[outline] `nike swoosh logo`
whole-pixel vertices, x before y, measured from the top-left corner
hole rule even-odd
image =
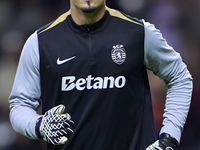
[[[73,57],[67,59],[61,60],[60,61],[60,56],[57,60],[57,64],[60,65],[65,63],[75,58],[77,56],[73,56]]]

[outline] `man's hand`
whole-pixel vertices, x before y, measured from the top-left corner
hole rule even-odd
[[[65,108],[65,106],[64,105],[60,105],[55,107],[54,107],[46,112],[43,116],[38,119],[36,125],[36,136],[37,134],[38,138],[42,138],[47,142],[52,144],[55,145],[65,144],[68,139],[67,136],[72,133],[73,133],[72,125],[75,123],[69,119],[71,119],[71,117],[68,113],[64,114],[61,114],[64,112]]]
[[[176,139],[171,137],[169,134],[164,133],[160,135],[160,139],[158,140],[147,148],[145,149],[148,150],[175,150],[177,148],[178,144],[177,140]]]

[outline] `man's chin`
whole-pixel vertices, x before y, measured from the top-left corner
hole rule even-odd
[[[82,10],[81,8],[82,12],[87,13],[92,13],[96,11],[98,9],[96,8],[82,8]]]

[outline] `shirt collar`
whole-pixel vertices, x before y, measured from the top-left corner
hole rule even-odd
[[[110,16],[109,12],[106,10],[104,15],[99,21],[95,23],[90,25],[86,24],[82,25],[77,25],[73,20],[70,14],[68,17],[67,20],[68,25],[72,28],[73,31],[78,32],[82,31],[83,32],[87,32],[100,31],[106,27],[108,23]]]

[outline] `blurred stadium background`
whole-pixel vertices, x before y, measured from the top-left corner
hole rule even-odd
[[[171,45],[176,51],[180,53],[184,61],[187,65],[194,79],[194,87],[191,107],[182,136],[181,143],[178,150],[200,150],[200,83],[200,61],[199,57],[200,49],[200,0],[107,0],[107,6],[121,10],[130,15],[147,21],[154,24],[157,28],[161,30],[163,37],[167,39],[169,45]],[[15,132],[11,127],[8,116],[9,110],[8,98],[11,90],[20,54],[23,46],[27,38],[37,29],[52,21],[69,9],[69,0],[0,0],[0,134],[1,132],[0,141],[0,150],[41,150],[45,149],[45,143],[41,140],[31,140]],[[166,89],[162,81],[156,77],[149,70],[149,76],[152,93],[156,129],[158,133],[162,125],[162,118]]]

